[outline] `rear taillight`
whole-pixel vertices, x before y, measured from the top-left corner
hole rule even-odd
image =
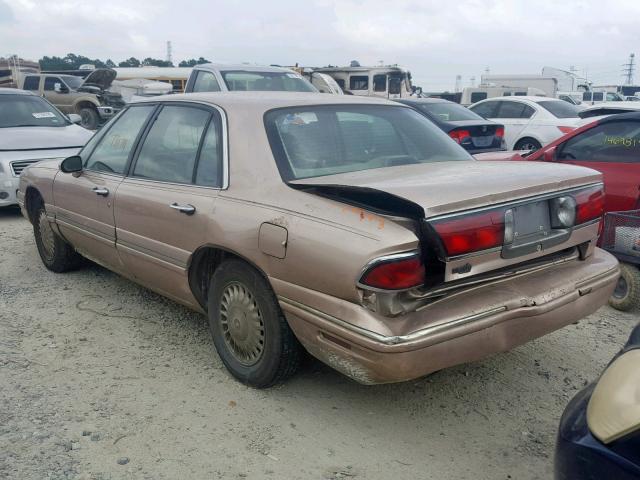
[[[576,217],[575,224],[579,225],[602,217],[604,213],[604,202],[605,196],[603,186],[597,186],[579,191],[574,195],[576,203]]]
[[[557,128],[564,134],[566,134],[572,132],[575,128],[576,127],[564,126],[558,126]]]
[[[448,255],[454,256],[502,246],[504,239],[504,209],[497,210],[437,221],[432,224],[443,242]]]
[[[448,133],[449,136],[455,141],[459,144],[470,140],[471,136],[470,132],[468,130],[460,129],[456,129],[449,132]]]
[[[366,286],[386,290],[400,290],[415,287],[424,284],[425,280],[425,268],[417,254],[408,257],[404,256],[400,256],[397,258],[382,259],[365,271],[360,280],[360,283]]]
[[[498,137],[504,137],[504,127],[497,127],[495,132],[495,136]]]

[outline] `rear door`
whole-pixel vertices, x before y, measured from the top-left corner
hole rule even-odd
[[[600,171],[604,175],[605,195],[605,211],[612,211],[630,210],[637,208],[640,191],[640,121],[627,120],[602,123],[571,138],[556,148],[556,161],[569,164],[584,166]]]
[[[214,201],[220,189],[224,186],[223,145],[223,114],[217,109],[190,103],[165,103],[156,114],[138,148],[127,177],[119,187],[115,215],[118,252],[129,273],[135,280],[160,293],[188,305],[198,307],[189,287],[188,266],[192,253],[207,242],[208,219],[214,214]]]
[[[505,129],[505,141],[507,145],[507,149],[513,149],[517,141],[521,138],[523,131],[531,121],[535,113],[534,109],[526,103],[514,100],[499,100],[495,117],[490,119],[504,125]]]
[[[62,233],[77,250],[94,261],[118,272],[122,272],[122,265],[115,247],[116,236],[114,220],[114,209],[117,189],[123,179],[127,164],[142,128],[156,106],[140,105],[126,110],[101,132],[92,138],[80,154],[84,162],[84,168],[80,174],[66,174],[61,172],[55,177],[53,194],[56,211],[56,220]]]

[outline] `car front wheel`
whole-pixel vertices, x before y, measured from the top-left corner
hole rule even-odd
[[[86,107],[81,109],[79,113],[81,117],[81,126],[89,130],[96,130],[99,124],[100,119],[98,114],[96,110],[90,107]]]
[[[541,148],[542,146],[538,141],[532,138],[523,138],[516,143],[513,150],[524,150],[535,151]]]
[[[233,259],[223,262],[213,274],[210,285],[208,299],[208,317],[215,347],[222,361],[233,376],[245,384],[258,388],[265,388],[281,382],[295,373],[300,364],[302,349],[281,312],[278,302],[266,279],[258,272],[243,261]]]

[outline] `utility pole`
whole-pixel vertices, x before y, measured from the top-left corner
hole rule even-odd
[[[627,85],[633,85],[634,80],[635,66],[635,54],[631,52],[628,63],[624,64],[623,76],[625,77],[625,81]]]
[[[172,64],[172,46],[171,41],[167,41],[166,44],[166,61]]]
[[[455,93],[459,93],[461,89],[461,85],[462,77],[460,74],[457,74],[455,80]]]

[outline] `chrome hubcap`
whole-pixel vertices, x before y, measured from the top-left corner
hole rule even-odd
[[[44,211],[42,211],[39,217],[38,222],[41,244],[43,251],[47,259],[51,259],[53,257],[54,249],[55,249],[54,242],[55,242],[54,233],[52,229]]]
[[[621,276],[620,276],[616,285],[616,287],[613,293],[613,296],[618,299],[620,299],[625,298],[628,292],[628,286],[625,278]]]
[[[251,366],[258,362],[264,350],[264,343],[265,331],[262,316],[254,296],[246,286],[238,282],[231,282],[225,288],[222,295],[220,310],[220,319],[225,342],[236,359],[245,366]]]

